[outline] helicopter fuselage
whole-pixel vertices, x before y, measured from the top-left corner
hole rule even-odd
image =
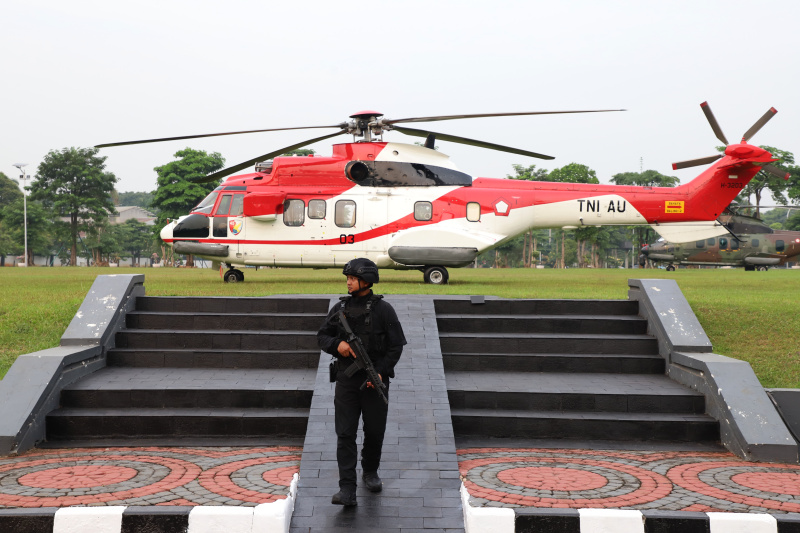
[[[332,157],[276,157],[270,165],[257,166],[258,172],[230,177],[189,214],[165,226],[160,236],[179,253],[189,253],[231,265],[336,268],[355,257],[368,257],[381,268],[422,269],[432,266],[453,267],[469,265],[479,254],[533,228],[574,228],[607,225],[667,225],[714,220],[759,170],[758,162],[773,160],[767,151],[745,144],[728,146],[728,150],[739,148],[740,155],[728,154],[689,183],[675,188],[474,178],[458,170],[448,156],[423,146],[382,142],[335,144]]]

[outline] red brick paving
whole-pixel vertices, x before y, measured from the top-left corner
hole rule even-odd
[[[460,472],[473,504],[512,507],[656,509],[690,511],[800,513],[800,466],[791,464],[757,463],[744,461],[727,452],[665,452],[563,449],[475,448],[458,450]]]
[[[285,498],[293,475],[299,471],[299,447],[222,448],[178,448],[144,447],[140,448],[103,448],[60,450],[33,450],[14,457],[0,458],[0,508],[27,507],[59,507],[77,505],[243,505],[250,506]]]

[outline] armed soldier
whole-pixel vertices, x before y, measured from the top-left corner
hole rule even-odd
[[[367,488],[374,493],[382,491],[382,483],[378,473],[388,411],[389,378],[394,378],[394,368],[400,358],[406,340],[394,309],[370,288],[379,281],[378,268],[372,261],[359,257],[344,265],[343,274],[347,276],[347,289],[349,295],[333,306],[317,335],[320,349],[335,356],[331,379],[336,381],[334,405],[340,490],[332,498],[332,504],[352,506],[357,504],[356,495],[357,478],[356,474],[357,452],[356,436],[360,418],[363,417],[364,438],[361,456],[362,478]],[[381,392],[369,379],[362,360],[351,372],[347,372],[357,357],[358,341],[348,342],[348,334],[338,315],[342,309],[347,322],[360,341],[385,387]]]

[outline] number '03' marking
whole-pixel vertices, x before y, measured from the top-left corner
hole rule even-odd
[[[355,242],[355,238],[354,234],[341,234],[339,238],[340,244],[352,244]]]

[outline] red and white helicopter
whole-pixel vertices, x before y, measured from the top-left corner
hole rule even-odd
[[[422,270],[426,283],[447,284],[449,267],[468,266],[477,256],[532,228],[576,228],[584,226],[649,224],[669,240],[701,239],[706,232],[720,233],[716,219],[759,170],[785,175],[770,163],[776,161],[770,153],[746,142],[777,112],[773,107],[759,119],[738,144],[728,144],[706,102],[701,105],[717,137],[727,146],[723,154],[674,164],[675,169],[716,162],[691,182],[674,188],[526,181],[472,177],[458,169],[448,156],[432,148],[437,139],[546,159],[551,156],[461,137],[397,125],[402,123],[503,116],[590,112],[594,111],[534,112],[422,117],[390,120],[374,110],[353,114],[350,120],[336,125],[272,129],[187,136],[97,145],[101,147],[254,132],[336,127],[337,132],[287,146],[207,176],[205,182],[213,181],[255,165],[255,172],[230,177],[189,213],[163,228],[160,237],[178,253],[193,254],[228,266],[222,277],[227,282],[243,281],[245,275],[236,267],[253,266],[335,268],[356,257],[368,257],[381,268]],[[275,157],[291,150],[346,133],[354,135],[354,142],[334,145],[331,157]],[[426,139],[424,146],[382,141],[383,132],[391,130]]]

